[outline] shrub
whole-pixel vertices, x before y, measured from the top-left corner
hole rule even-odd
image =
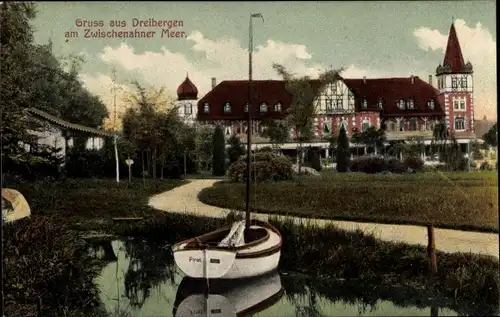
[[[317,171],[319,171],[323,168],[322,167],[320,156],[317,149],[309,149],[308,154],[308,156],[309,166]]]
[[[291,162],[288,158],[267,151],[265,152],[258,152],[252,155],[251,177],[257,182],[291,180],[293,172]],[[247,175],[247,155],[241,157],[234,163],[230,167],[228,171],[228,175],[233,182],[242,182],[246,181]]]
[[[230,164],[231,164],[237,161],[239,157],[240,157],[245,154],[245,150],[242,145],[240,139],[240,138],[235,135],[232,135],[228,142],[229,144],[229,148],[227,149],[227,153],[229,160]]]
[[[388,169],[388,171],[392,173],[396,173],[400,174],[401,173],[405,173],[407,170],[404,163],[399,160],[400,159],[393,157],[391,157],[387,159]]]
[[[424,163],[422,159],[418,157],[414,156],[408,156],[410,157],[406,157],[403,163],[405,167],[406,171],[409,168],[413,170],[414,171],[422,171],[424,166]]]
[[[349,140],[348,140],[346,132],[343,126],[342,126],[339,133],[337,150],[336,153],[336,161],[337,163],[336,168],[338,172],[347,172],[348,170],[350,158]]]
[[[349,167],[352,172],[362,172],[370,174],[379,173],[383,172],[388,170],[388,165],[384,158],[379,156],[365,156],[354,159],[351,163]]]
[[[225,173],[226,162],[225,161],[225,142],[222,127],[218,126],[217,127],[214,132],[213,143],[213,154],[212,158],[213,170],[213,176],[223,176]]]

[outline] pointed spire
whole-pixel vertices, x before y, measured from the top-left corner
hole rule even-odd
[[[465,65],[463,56],[454,25],[454,23],[452,23],[449,34],[446,51],[443,63],[444,67],[448,66],[450,68],[450,72],[456,73],[465,71]]]

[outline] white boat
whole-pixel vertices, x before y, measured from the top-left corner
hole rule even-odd
[[[234,224],[200,236],[186,240],[176,244],[172,248],[175,261],[179,269],[186,275],[192,278],[225,279],[236,279],[254,277],[267,273],[276,269],[280,261],[282,239],[278,230],[266,222],[251,219],[249,229],[245,230],[245,222],[241,221]]]
[[[174,304],[173,313],[173,317],[208,317],[212,316],[223,317],[235,316],[240,317],[254,315],[272,306],[280,300],[284,293],[279,273],[275,271],[268,274],[253,278],[241,280],[236,283],[230,280],[219,280],[209,281],[208,285],[205,279],[194,279],[187,277],[184,278],[179,286]]]

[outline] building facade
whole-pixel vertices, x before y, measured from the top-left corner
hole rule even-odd
[[[422,137],[425,143],[430,144],[434,126],[440,122],[444,122],[449,130],[455,134],[459,143],[469,143],[474,137],[473,70],[470,62],[465,63],[455,29],[452,24],[449,34],[447,47],[443,63],[437,67],[434,84],[432,74],[427,81],[415,76],[395,78],[357,79],[338,78],[340,79],[318,91],[314,101],[315,109],[313,146],[328,148],[327,137],[344,126],[349,136],[354,131],[364,131],[371,127],[380,128],[384,123],[388,141],[406,140],[411,137]],[[212,90],[198,100],[197,89],[187,76],[185,81],[177,88],[179,113],[188,122],[196,121],[201,124],[223,125],[226,136],[246,134],[248,128],[246,120],[249,108],[248,91],[248,80],[223,81],[218,84],[212,78]],[[262,120],[279,120],[284,118],[291,102],[291,97],[286,89],[284,81],[274,80],[253,80],[252,84],[253,98],[251,107],[253,122],[251,129],[254,134],[255,147],[270,145],[268,140],[260,136],[263,130]],[[283,144],[281,148],[296,148],[297,144],[294,140],[294,132],[290,130],[290,142]],[[312,80],[311,85],[315,86],[317,82]]]

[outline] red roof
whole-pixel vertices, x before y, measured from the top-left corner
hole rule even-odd
[[[415,76],[412,84],[411,78],[360,79],[342,79],[355,95],[356,101],[356,111],[382,111],[381,116],[407,116],[411,115],[422,116],[440,116],[445,114],[437,98],[439,90]],[[198,102],[198,120],[246,120],[245,104],[248,100],[248,81],[223,81],[213,89]],[[252,116],[256,119],[272,118],[277,119],[283,117],[291,102],[291,96],[286,89],[285,82],[280,80],[256,80],[252,82],[254,100],[252,110]],[[398,109],[397,104],[401,99],[405,100],[414,99],[414,109],[402,110]],[[269,110],[265,113],[259,112],[261,103],[266,103]],[[231,113],[224,113],[224,106],[228,102],[231,106]],[[430,109],[427,102],[434,99],[435,109]],[[274,111],[274,107],[277,103],[281,103],[281,112]],[[204,113],[204,104],[209,104],[209,114]],[[361,108],[361,104],[365,99],[368,103],[367,108]],[[383,109],[378,108],[378,102],[381,98],[383,102]],[[315,87],[318,81],[313,80],[312,82]]]
[[[197,98],[198,92],[197,88],[190,80],[188,76],[186,76],[186,78],[183,83],[179,86],[177,90],[178,100],[196,100]]]
[[[368,104],[367,110],[375,108],[381,99],[383,107],[381,115],[384,116],[437,115],[444,115],[444,111],[437,98],[439,91],[431,85],[415,76],[412,83],[412,77],[398,78],[360,79],[345,79],[343,80],[347,87],[354,93],[356,100],[356,111],[364,110],[366,109],[360,109],[360,105],[363,100],[367,100]],[[398,109],[398,103],[401,100],[408,101],[412,99],[414,103],[413,109]],[[428,103],[431,99],[434,100],[434,109],[429,108]]]
[[[245,104],[248,102],[248,80],[241,80],[239,81],[224,81],[220,83],[198,102],[198,120],[246,120]],[[252,83],[253,97],[254,101],[252,104],[252,115],[254,119],[273,118],[282,118],[291,101],[291,95],[287,92],[284,81],[276,80],[254,80]],[[259,108],[262,103],[266,103],[268,107],[267,113],[261,113]],[[228,101],[231,106],[231,113],[224,113],[224,106]],[[281,103],[281,112],[274,111],[274,107],[277,103]],[[204,114],[204,104],[209,103],[209,114]]]
[[[450,29],[447,46],[445,55],[443,65],[449,65],[452,72],[459,72],[464,71],[465,65],[459,42],[454,25],[452,24]]]

